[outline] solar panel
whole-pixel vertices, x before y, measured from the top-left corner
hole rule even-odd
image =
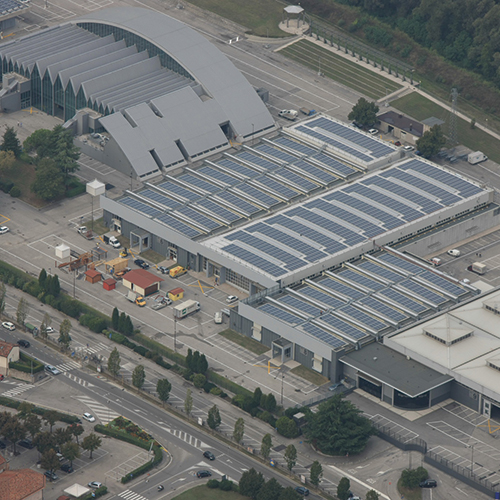
[[[204,234],[199,230],[167,214],[160,214],[155,218],[160,221],[167,226],[184,235],[190,238],[193,238],[202,234]]]
[[[281,203],[281,201],[254,187],[246,183],[242,183],[234,187],[233,190],[236,194],[242,194],[245,198],[250,200],[254,203],[258,204],[264,208],[269,209]]]
[[[255,148],[259,151],[276,158],[281,161],[283,161],[288,163],[292,163],[297,160],[297,157],[271,146],[267,144],[262,144]]]
[[[300,173],[305,176],[310,178],[315,182],[321,183],[325,185],[332,185],[332,184],[340,181],[339,177],[334,175],[329,172],[311,164],[311,163],[301,160],[297,160],[293,165],[293,170]]]
[[[413,274],[419,274],[423,272],[424,268],[410,262],[393,254],[385,252],[382,254],[377,256],[378,259],[392,266]]]
[[[195,223],[195,225],[204,227],[207,233],[221,227],[221,224],[212,219],[189,206],[184,206],[176,210],[174,214],[179,216],[179,218],[183,218],[190,219],[192,223]]]
[[[258,212],[262,209],[258,207],[250,203],[249,203],[242,198],[228,191],[224,191],[216,195],[218,202],[222,203],[226,206],[235,209],[245,215],[249,216]]]
[[[228,159],[223,159],[219,161],[216,164],[229,170],[243,177],[249,179],[262,174],[258,171],[252,169]]]
[[[416,297],[420,297],[438,306],[443,304],[449,300],[445,297],[411,280],[406,280],[398,283],[398,287],[402,287]]]
[[[302,300],[293,295],[287,294],[282,297],[278,299],[279,302],[291,307],[312,317],[320,316],[321,309],[314,306]]]
[[[243,151],[239,153],[238,152],[237,157],[250,163],[257,165],[261,171],[272,171],[282,164],[275,163],[267,159],[247,151]]]
[[[312,299],[316,302],[318,302],[325,305],[327,309],[330,308],[335,308],[342,307],[345,303],[345,302],[323,291],[308,285],[303,287],[298,290],[298,292]]]
[[[280,167],[273,172],[273,175],[279,178],[286,184],[305,193],[313,191],[318,188],[318,184],[312,182],[286,168]]]
[[[357,266],[361,269],[381,277],[391,282],[396,283],[405,279],[405,277],[387,268],[366,260],[361,263]]]
[[[256,178],[251,181],[253,184],[260,185],[275,193],[287,201],[293,199],[301,194],[297,191],[288,187],[274,179],[268,176],[262,176],[257,178]]]
[[[196,171],[204,177],[204,178],[224,187],[230,186],[241,182],[241,180],[231,176],[212,167],[205,166]]]
[[[349,344],[347,342],[339,338],[319,327],[310,323],[306,323],[301,326],[302,330],[330,346],[334,349],[341,348]]]
[[[200,198],[200,194],[194,192],[176,184],[170,181],[166,181],[158,185],[158,187],[170,193],[175,197],[180,197],[186,200],[192,201]]]
[[[231,244],[222,248],[222,250],[231,254],[239,258],[243,261],[258,268],[259,270],[269,274],[274,277],[279,277],[287,272],[285,269],[256,254],[252,251],[247,250],[235,244]]]
[[[360,300],[359,303],[360,305],[370,309],[398,323],[400,323],[409,319],[409,316],[390,306],[380,301],[375,298],[370,296],[366,296],[366,297]]]
[[[347,297],[351,299],[358,299],[364,296],[363,292],[353,288],[346,284],[340,282],[328,277],[329,278],[324,278],[316,282],[322,286],[330,289],[341,294],[341,296]]]
[[[374,317],[367,313],[360,310],[356,308],[351,305],[349,305],[337,310],[336,312],[342,313],[348,316],[354,320],[375,331],[378,332],[382,331],[386,329],[391,325],[385,323],[381,320]]]
[[[220,186],[215,185],[204,180],[194,175],[190,174],[184,174],[176,178],[184,184],[189,186],[193,186],[201,189],[207,193],[213,193],[218,191],[221,189]]]
[[[430,309],[429,307],[416,300],[413,299],[404,294],[397,291],[391,288],[388,288],[377,292],[377,294],[388,299],[394,303],[400,306],[417,314],[420,314]]]
[[[336,330],[351,338],[354,341],[358,341],[362,339],[367,337],[369,334],[361,329],[347,322],[332,314],[323,314],[319,319],[332,327]]]
[[[168,209],[174,209],[182,204],[170,198],[151,189],[146,189],[139,192],[138,194],[144,197],[148,198],[157,203],[162,205]]]
[[[337,274],[337,275],[350,281],[357,283],[366,288],[373,291],[378,290],[385,287],[383,284],[371,278],[356,271],[349,269],[344,269]]]
[[[424,271],[423,273],[419,274],[419,278],[422,278],[426,281],[438,287],[442,290],[444,290],[458,298],[459,297],[470,292],[458,284],[451,281],[445,278],[430,271]]]
[[[223,207],[217,203],[208,199],[202,199],[198,201],[192,206],[195,208],[199,207],[202,211],[206,211],[209,215],[212,214],[225,222],[229,224],[241,219],[241,216],[236,214],[228,209]]]
[[[293,325],[297,325],[304,322],[303,319],[270,303],[267,303],[257,308],[260,310],[286,323]]]
[[[126,197],[119,200],[120,203],[136,210],[152,217],[156,217],[162,213],[162,212],[134,198]]]

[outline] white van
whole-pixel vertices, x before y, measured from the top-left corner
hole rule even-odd
[[[447,251],[448,255],[455,257],[459,257],[461,254],[461,252],[457,249],[452,249]]]
[[[217,324],[221,324],[222,322],[222,312],[220,311],[216,311],[214,315],[214,323]]]

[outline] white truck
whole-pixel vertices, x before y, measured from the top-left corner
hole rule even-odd
[[[200,310],[200,302],[193,300],[188,300],[178,305],[173,308],[174,312],[174,317],[177,319],[181,319],[191,314]]]
[[[480,151],[475,151],[477,152],[473,152],[468,155],[468,160],[469,164],[474,164],[472,165],[479,163],[488,159],[488,158],[485,154]]]
[[[486,264],[478,262],[474,262],[471,267],[471,270],[476,273],[482,275],[486,273]]]
[[[298,114],[299,113],[295,110],[283,110],[279,112],[279,116],[287,119],[291,121],[293,121],[297,118]]]
[[[108,244],[114,248],[118,249],[119,247],[120,249],[121,245],[117,238],[114,236],[109,234],[105,234],[104,233],[103,238],[104,243]]]

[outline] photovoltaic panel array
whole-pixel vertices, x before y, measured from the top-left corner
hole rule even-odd
[[[423,160],[410,160],[347,185],[327,192],[258,222],[269,226],[266,235],[270,243],[274,239],[280,246],[288,244],[283,241],[283,233],[289,234],[291,242],[302,240],[328,257],[406,224],[447,207],[446,201],[456,206],[457,200],[465,200],[467,196],[475,196],[484,191],[471,182],[447,172],[443,175],[440,167],[429,166]],[[245,233],[252,233],[252,222],[237,231],[236,237],[227,238],[227,245],[223,244],[225,236],[219,236],[216,245],[218,251],[229,252],[228,247],[234,250],[245,237]],[[272,173],[280,182],[286,180],[298,190],[305,188],[304,178],[282,167],[276,167]],[[289,262],[285,261],[278,264],[282,272],[272,277],[278,279],[299,268],[295,264],[291,266]],[[305,267],[317,261],[318,253],[312,255],[310,253],[299,256]],[[397,261],[403,270],[416,273],[414,264]],[[268,258],[264,249],[258,249],[259,255],[263,260]],[[444,187],[444,182],[449,182],[450,188]],[[430,191],[435,178],[435,186]],[[410,171],[413,178],[408,178]]]
[[[399,310],[384,303],[371,296],[367,296],[359,301],[360,306],[366,310],[370,310],[379,314],[399,324],[409,319],[409,316],[405,314]]]
[[[388,324],[383,322],[383,320],[378,319],[371,315],[356,308],[351,305],[348,305],[332,313],[333,314],[342,314],[347,316],[356,322],[361,324],[368,328],[373,330],[376,332],[380,332],[389,328]]]
[[[303,323],[305,320],[289,312],[277,307],[270,303],[266,303],[258,308],[260,310],[282,321],[291,325],[297,325]]]
[[[334,350],[342,348],[348,345],[348,342],[321,328],[311,323],[306,323],[301,325],[300,329],[326,344],[330,346]]]

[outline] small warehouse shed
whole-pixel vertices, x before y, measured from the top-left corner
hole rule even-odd
[[[109,278],[103,281],[103,288],[108,291],[114,290],[116,287],[116,280],[112,278]]]
[[[168,297],[173,301],[175,301],[183,298],[184,294],[184,290],[181,288],[176,288],[168,292]]]
[[[140,295],[144,296],[144,297],[152,294],[156,292],[160,289],[160,283],[165,280],[143,269],[136,269],[130,271],[122,277],[124,286]]]
[[[423,124],[414,119],[394,111],[389,111],[377,116],[377,117],[380,122],[379,129],[385,133],[391,133],[396,138],[410,144],[415,145],[417,140],[424,134],[424,128]]]
[[[101,273],[93,269],[90,269],[85,272],[85,281],[87,281],[93,284],[97,283],[97,282],[101,281],[102,277]]]
[[[128,259],[119,257],[114,259],[113,259],[105,263],[105,271],[111,274],[116,273],[125,269],[128,267]]]

